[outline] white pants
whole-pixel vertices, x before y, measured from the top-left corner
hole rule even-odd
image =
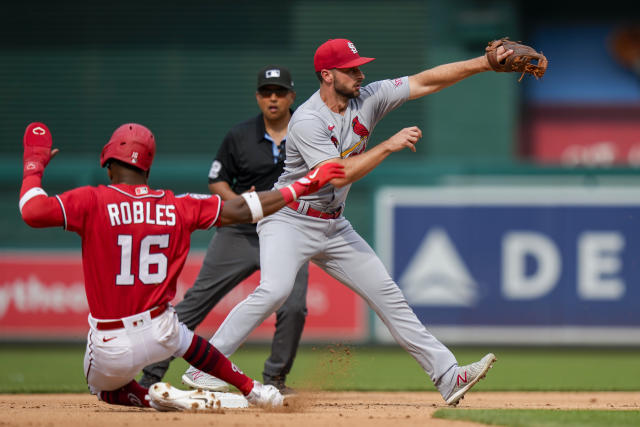
[[[210,341],[217,348],[228,357],[239,347],[253,330],[273,312],[279,308],[291,292],[296,274],[302,264],[311,259],[325,271],[360,295],[384,322],[397,342],[414,357],[431,379],[443,396],[448,395],[454,386],[457,362],[451,351],[432,335],[418,319],[377,255],[344,217],[327,220],[302,215],[288,208],[284,208],[260,221],[257,228],[260,240],[261,270],[261,281],[256,290],[232,310]]]
[[[90,327],[84,361],[84,370],[91,394],[97,394],[101,391],[108,391],[115,390],[129,383],[148,364],[160,361],[172,356],[180,357],[187,351],[195,334],[179,321],[173,307],[168,306],[164,313],[152,320],[148,311],[121,319],[125,328],[109,330],[98,330],[96,326],[98,321],[90,315],[88,320]]]

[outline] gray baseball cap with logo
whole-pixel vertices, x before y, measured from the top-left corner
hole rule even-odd
[[[274,65],[269,65],[259,70],[257,77],[257,88],[259,89],[264,86],[271,85],[275,85],[283,87],[290,90],[293,90],[294,83],[291,77],[290,71],[285,67]]]

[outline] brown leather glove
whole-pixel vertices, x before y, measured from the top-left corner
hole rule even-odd
[[[506,37],[498,40],[494,40],[488,43],[485,54],[492,69],[497,72],[518,72],[522,73],[518,81],[521,81],[526,72],[538,78],[543,76],[548,66],[548,60],[541,52],[539,53],[531,47],[520,43],[512,41]],[[499,46],[503,46],[507,50],[513,50],[513,53],[506,58],[500,63],[497,58],[497,50]]]

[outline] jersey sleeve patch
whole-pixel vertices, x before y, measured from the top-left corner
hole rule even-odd
[[[218,160],[214,160],[209,171],[208,178],[211,179],[217,179],[222,168],[222,163]]]

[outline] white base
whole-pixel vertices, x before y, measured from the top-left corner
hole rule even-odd
[[[249,404],[246,398],[240,394],[231,393],[223,392],[212,392],[215,396],[220,402],[220,406],[223,408],[248,408]]]

